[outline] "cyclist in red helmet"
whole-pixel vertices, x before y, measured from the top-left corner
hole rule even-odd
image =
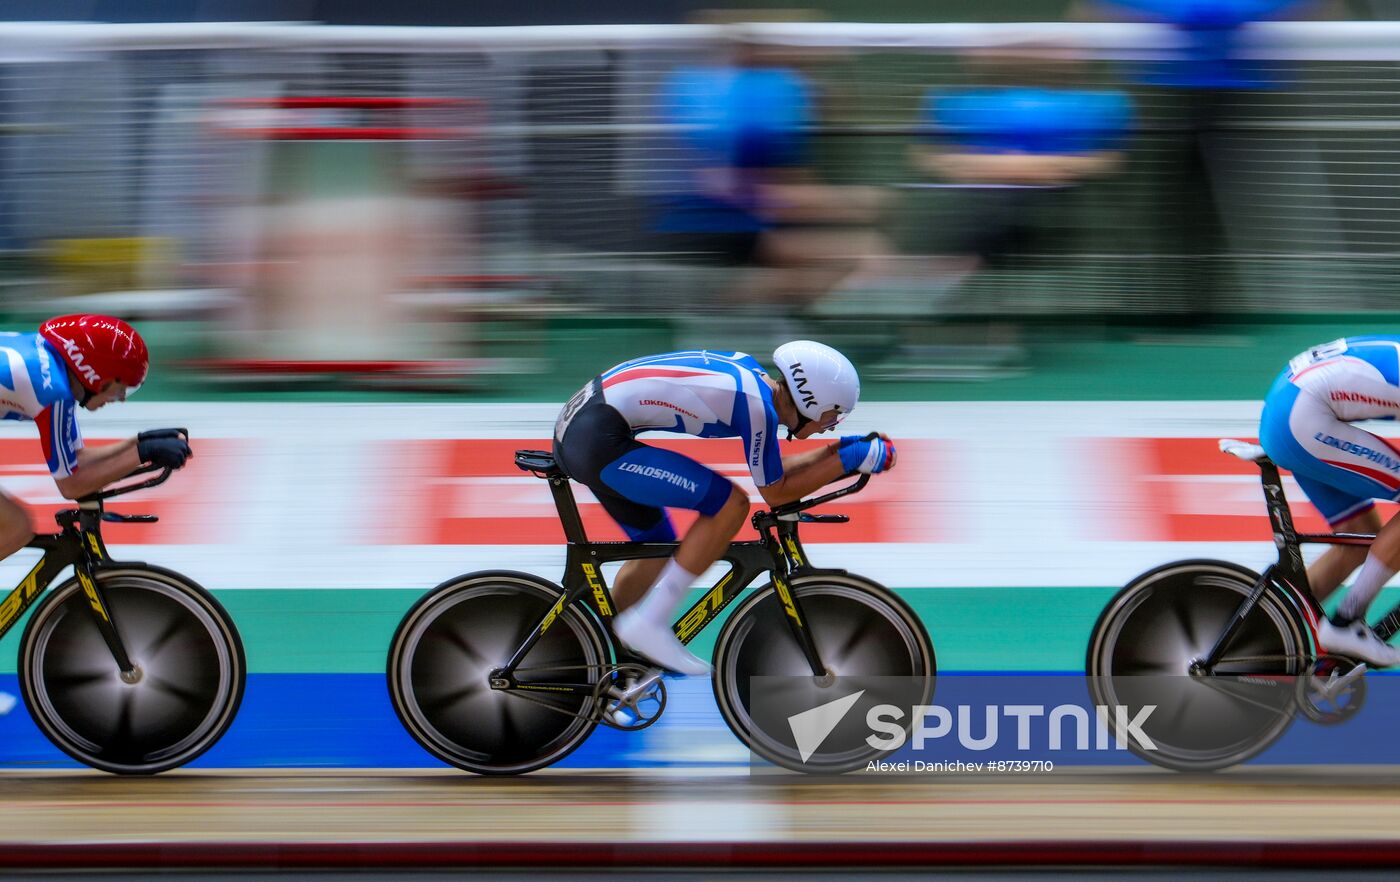
[[[85,314],[56,317],[43,323],[36,333],[0,333],[0,419],[35,421],[49,469],[62,496],[73,500],[100,490],[147,463],[179,469],[192,454],[186,440],[174,429],[153,429],[121,442],[94,448],[85,447],[76,421],[77,407],[94,411],[114,401],[122,401],[142,384],[148,374],[148,350],[140,335],[127,322],[107,316]],[[34,533],[27,511],[13,498],[0,491],[0,559],[27,545]]]

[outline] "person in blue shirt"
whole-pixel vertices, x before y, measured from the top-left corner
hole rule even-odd
[[[817,93],[807,76],[788,60],[760,47],[742,47],[732,65],[697,65],[676,67],[662,82],[657,101],[658,119],[672,130],[666,150],[657,153],[670,162],[662,192],[654,201],[652,228],[666,251],[688,254],[701,262],[756,269],[735,286],[732,295],[743,302],[776,303],[796,310],[808,305],[890,252],[873,226],[888,200],[883,192],[873,187],[828,185],[811,173],[813,131],[819,122]]]
[[[1303,17],[1322,6],[1315,0],[1098,0],[1079,4],[1074,17],[1081,19],[1113,19],[1157,23],[1171,29],[1172,41],[1167,41],[1159,58],[1130,66],[1130,74],[1139,82],[1153,88],[1153,163],[1157,181],[1153,194],[1152,213],[1159,223],[1160,279],[1176,279],[1178,310],[1161,316],[1164,321],[1188,329],[1207,327],[1216,321],[1219,300],[1234,284],[1227,259],[1226,199],[1240,180],[1227,176],[1247,158],[1240,155],[1247,143],[1240,135],[1239,123],[1282,85],[1277,75],[1240,52],[1248,25],[1265,20]]]
[[[1086,88],[1076,82],[1083,69],[1058,46],[1024,45],[968,58],[974,82],[968,86],[928,91],[921,107],[921,139],[909,149],[912,163],[938,179],[963,208],[955,230],[930,228],[932,252],[952,255],[947,268],[963,273],[1027,253],[1066,250],[1071,210],[1070,194],[1080,185],[1118,170],[1122,162],[1124,146],[1132,128],[1132,105],[1127,95],[1119,90]]]

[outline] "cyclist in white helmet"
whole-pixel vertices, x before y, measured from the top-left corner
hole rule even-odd
[[[635,438],[642,431],[667,431],[703,437],[739,437],[743,442],[746,461],[762,499],[769,507],[796,501],[849,473],[880,473],[894,466],[897,452],[888,437],[845,436],[825,447],[781,458],[776,437],[780,424],[792,438],[804,439],[833,429],[857,406],[860,380],[852,363],[837,350],[813,341],[793,341],[775,350],[776,380],[746,353],[697,350],[669,353],[626,361],[594,378],[567,402],[556,423],[553,442],[557,461],[572,478],[586,485],[633,541],[674,542],[678,536],[665,509],[686,507],[700,514],[671,559],[630,560],[619,570],[612,591],[621,612],[614,621],[614,632],[627,646],[664,668],[683,674],[705,674],[710,667],[684,647],[672,632],[672,621],[687,590],[722,554],[749,517],[749,495],[724,476],[679,453],[650,446]]]

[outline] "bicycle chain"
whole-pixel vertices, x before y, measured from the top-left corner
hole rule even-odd
[[[1309,664],[1315,663],[1319,657],[1308,655],[1290,654],[1288,655],[1252,656],[1236,657],[1226,657],[1220,659],[1214,664],[1218,665],[1226,663],[1281,662],[1293,660],[1300,660]],[[1258,676],[1264,674],[1223,674],[1222,676]]]
[[[529,673],[581,671],[598,672],[598,680],[592,686],[592,694],[588,698],[588,708],[584,711],[573,711],[559,707],[544,696],[536,695],[526,689],[505,689],[500,691],[537,704],[556,713],[576,719],[587,719],[606,724],[602,717],[604,703],[602,699],[602,690],[610,685],[609,676],[619,674],[630,668],[636,668],[636,665],[624,665],[608,664],[606,665],[554,665],[522,667],[516,669],[514,674]],[[584,697],[582,692],[570,695],[570,701],[575,697]],[[582,683],[578,686],[590,685]]]

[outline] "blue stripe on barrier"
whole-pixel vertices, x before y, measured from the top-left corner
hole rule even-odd
[[[190,766],[208,768],[430,768],[443,766],[408,735],[391,707],[383,674],[254,674],[249,676],[242,706],[235,721],[220,742]],[[0,768],[71,767],[79,765],[57,750],[40,732],[21,701],[0,720]],[[625,741],[636,734],[601,728],[583,746],[563,762],[563,766],[596,767],[623,765],[632,748]],[[0,675],[0,691],[19,697],[16,675]]]
[[[407,735],[390,705],[384,678],[378,674],[250,674],[245,698],[237,719],[219,744],[191,766],[207,768],[432,768],[442,766]],[[609,768],[742,764],[748,756],[717,714],[708,679],[670,680],[667,713],[657,725],[633,734],[601,727],[560,767]],[[1280,741],[1254,761],[1262,764],[1394,763],[1398,754],[1392,736],[1400,727],[1400,676],[1370,675],[1370,699],[1357,718],[1337,727],[1323,727],[1299,720]],[[76,765],[48,742],[33,723],[22,703],[0,718],[0,768],[62,768]],[[999,701],[1029,700],[1039,704],[1086,701],[1083,676],[1032,677],[1014,686]],[[1143,761],[1122,750],[1079,753],[1068,751],[1052,755],[1056,764],[1137,765]],[[947,759],[1020,759],[1012,738],[993,749],[973,755],[950,741],[947,745]],[[942,676],[936,701],[956,706],[959,686]],[[16,676],[0,674],[0,691],[19,696]]]

